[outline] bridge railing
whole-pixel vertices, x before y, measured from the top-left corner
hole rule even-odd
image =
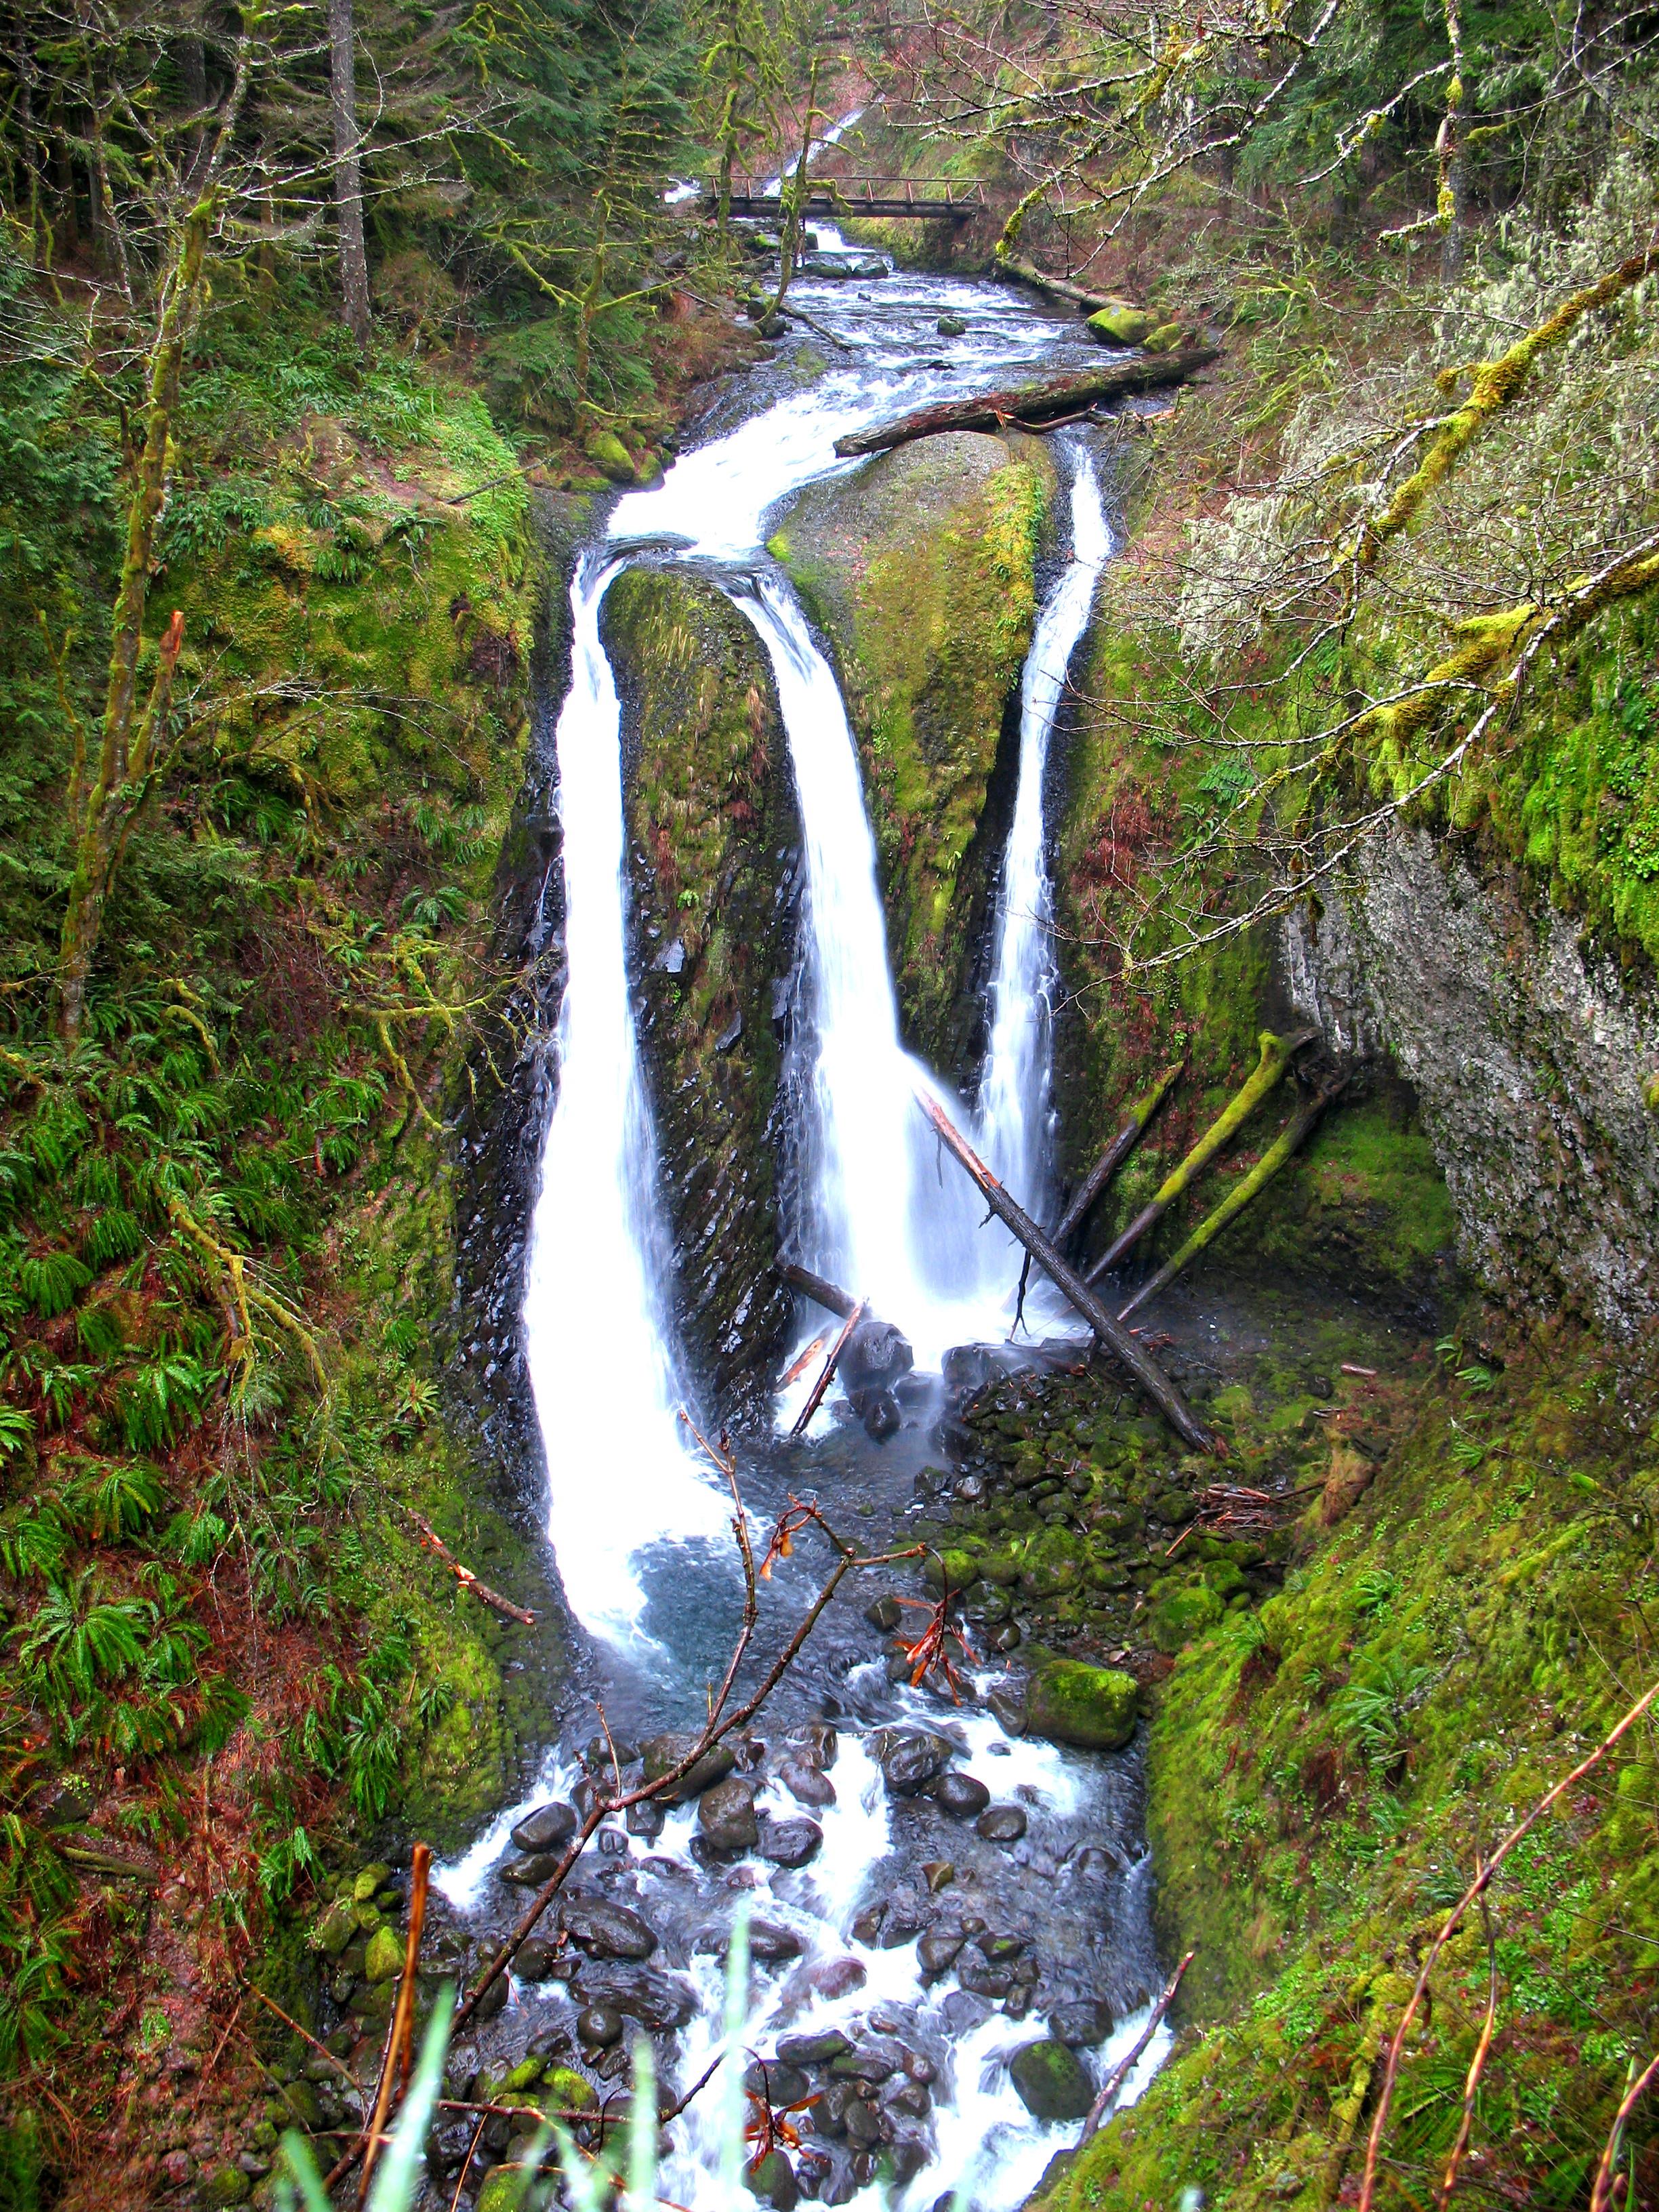
[[[835,207],[854,216],[862,214],[965,216],[980,211],[985,202],[981,184],[960,179],[862,176],[809,177],[808,205]],[[733,175],[730,188],[732,203],[775,208],[781,205],[781,195],[774,179]],[[704,198],[712,204],[719,198],[718,180],[707,179],[702,186]]]

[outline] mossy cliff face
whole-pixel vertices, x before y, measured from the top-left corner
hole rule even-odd
[[[972,1061],[982,1015],[974,981],[1011,798],[987,805],[1005,733],[1012,762],[1018,681],[1035,617],[1036,562],[1054,486],[1053,465],[1040,441],[958,434],[918,441],[801,495],[770,543],[832,646],[860,750],[884,889],[901,1018],[908,1040],[937,1065],[960,1070]]]
[[[1651,1356],[1616,1365],[1592,1340],[1565,1328],[1501,1349],[1456,1346],[1400,1401],[1405,1431],[1377,1468],[1329,1482],[1300,1534],[1301,1564],[1255,1613],[1242,1613],[1191,1643],[1159,1691],[1151,1737],[1150,1816],[1165,1957],[1195,1948],[1176,2055],[1146,2096],[1052,2179],[1042,2201],[1056,2212],[1172,2203],[1185,2187],[1200,2186],[1216,2207],[1322,2207],[1351,2201],[1377,2090],[1379,2065],[1431,1932],[1510,1826],[1598,1742],[1652,1677],[1636,1595],[1646,1581],[1659,1484],[1659,1403]],[[1582,2203],[1627,2073],[1652,2047],[1647,2010],[1659,1955],[1659,1853],[1652,1739],[1638,1731],[1584,1779],[1510,1856],[1492,1889],[1490,1936],[1473,1911],[1432,1977],[1431,1998],[1402,2055],[1378,2203],[1426,2202],[1452,2144],[1494,1965],[1498,2006],[1467,2174],[1516,2203]]]
[[[751,1409],[788,1320],[789,1296],[773,1269],[779,1207],[777,1105],[787,987],[795,957],[796,815],[775,696],[757,633],[714,586],[686,573],[639,567],[613,583],[604,607],[604,636],[623,696],[631,902],[640,954],[641,1044],[653,1109],[665,1202],[673,1232],[680,1328],[697,1374],[726,1413]]]

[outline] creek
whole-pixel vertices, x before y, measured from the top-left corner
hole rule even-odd
[[[786,575],[763,550],[769,518],[801,487],[836,472],[838,435],[1012,370],[1098,359],[1085,334],[994,286],[893,272],[878,283],[800,281],[790,295],[843,346],[840,364],[682,455],[659,487],[623,496],[571,581],[571,674],[556,735],[568,970],[555,1039],[558,1078],[527,1256],[523,1333],[548,1471],[548,1533],[570,1607],[592,1638],[592,1687],[624,1765],[655,1731],[692,1725],[736,1636],[742,1605],[728,1492],[679,1418],[698,1396],[682,1349],[631,984],[619,695],[600,635],[605,592],[630,562],[693,563],[754,626],[775,678],[802,830],[799,987],[789,1050],[799,1173],[781,1247],[904,1331],[917,1363],[896,1386],[902,1425],[877,1445],[832,1401],[796,1445],[784,1437],[813,1370],[777,1399],[778,1434],[740,1442],[742,1498],[761,1538],[792,1496],[817,1494],[838,1530],[874,1553],[905,1550],[907,1522],[951,1492],[939,1431],[953,1403],[947,1351],[1007,1335],[1019,1254],[937,1149],[914,1104],[915,1085],[930,1087],[1032,1212],[1051,1212],[1050,904],[1043,799],[1054,734],[1110,538],[1095,459],[1082,432],[1055,437],[1066,497],[1023,682],[1016,790],[989,948],[986,1054],[968,1104],[903,1048],[860,759],[835,672]],[[602,2084],[626,2077],[623,2016],[656,2038],[659,2079],[688,2085],[718,2050],[726,1940],[735,1899],[748,1897],[757,1927],[748,2051],[779,2068],[774,2102],[815,2094],[790,2171],[768,2172],[770,2201],[891,2202],[915,2212],[957,2190],[985,2212],[1011,2212],[1078,2127],[1031,2110],[1010,2069],[1023,2045],[1059,2039],[1093,2081],[1136,2041],[1157,1972],[1137,1752],[1088,1755],[1024,1736],[996,1708],[1000,1656],[976,1647],[960,1700],[910,1683],[892,1636],[916,1579],[915,1560],[854,1572],[737,1753],[739,1806],[724,1838],[694,1802],[605,1828],[574,1883],[594,1924],[565,1952],[526,1947],[505,2004],[453,2061],[464,2075],[531,2051],[584,2061]],[[475,1956],[513,1924],[526,1895],[511,1832],[535,1807],[578,1801],[606,1747],[587,1718],[550,1749],[531,1790],[437,1875],[449,1942]],[[723,2203],[712,2091],[675,2124],[659,2189],[693,2212]],[[828,1569],[828,1547],[811,1531],[764,1585],[756,1667],[780,1645]],[[1128,2087],[1143,2087],[1168,2045],[1161,2033]],[[948,313],[968,325],[943,356],[935,325]],[[603,1322],[605,1373],[594,1373],[595,1316]],[[802,1312],[803,1346],[824,1318]],[[1027,1313],[1052,1326],[1039,1291]]]

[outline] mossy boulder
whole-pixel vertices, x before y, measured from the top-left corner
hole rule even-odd
[[[544,2092],[537,2100],[547,2110],[584,2111],[598,2107],[599,2097],[593,2085],[580,2073],[568,2067],[553,2065],[545,2069]]]
[[[1067,2045],[1052,2039],[1023,2045],[1010,2063],[1010,2076],[1019,2096],[1034,2118],[1049,2123],[1076,2121],[1086,2117],[1093,2100],[1093,2083],[1082,2063]]]
[[[1141,342],[1145,350],[1149,353],[1162,353],[1174,350],[1183,343],[1184,334],[1182,326],[1178,321],[1170,321],[1160,325],[1150,331]]]
[[[389,1981],[401,1972],[404,1962],[404,1945],[390,1927],[383,1924],[375,1929],[369,1940],[365,1957],[364,1973],[372,1984]]]
[[[966,1593],[981,1579],[981,1562],[974,1553],[959,1547],[948,1547],[941,1552],[929,1553],[924,1563],[924,1577],[930,1589],[939,1593],[948,1588],[953,1594]]]
[[[1056,480],[1054,461],[1039,440],[957,434],[917,441],[799,495],[769,544],[832,643],[860,751],[884,884],[895,975],[907,1037],[935,1063],[958,1064],[969,1056],[983,1018],[970,967],[988,920],[1012,795],[1018,684],[1036,611],[1035,570]]]
[[[613,431],[598,430],[589,434],[585,443],[585,451],[588,459],[609,481],[620,484],[632,484],[636,479],[635,464],[624,444]]]
[[[1089,316],[1086,325],[1093,336],[1103,343],[1118,346],[1135,346],[1143,343],[1156,328],[1156,318],[1144,311],[1126,306],[1110,306]]]
[[[349,1898],[336,1899],[326,1907],[313,1923],[309,1939],[313,1948],[328,1957],[337,1958],[345,1950],[357,1931],[355,1907]]]
[[[619,577],[605,602],[604,635],[623,702],[631,903],[642,948],[641,1048],[653,1111],[687,1351],[724,1409],[757,1411],[789,1312],[789,1297],[773,1269],[778,1201],[773,1133],[781,1060],[781,999],[795,960],[794,859],[799,828],[775,687],[757,635],[719,589],[693,574],[639,568]]]
[[[526,2185],[526,2171],[515,2162],[507,2161],[493,2166],[486,2174],[475,2202],[475,2212],[515,2212],[523,2201]]]
[[[1050,1662],[1033,1676],[1027,1688],[1027,1722],[1031,1733],[1082,1748],[1109,1751],[1122,1748],[1133,1735],[1139,1711],[1139,1687],[1135,1677],[1121,1669],[1099,1668],[1081,1661],[1060,1660]]]
[[[1219,1622],[1225,1610],[1221,1597],[1204,1582],[1168,1593],[1152,1609],[1149,1623],[1152,1639],[1160,1651],[1171,1655]]]

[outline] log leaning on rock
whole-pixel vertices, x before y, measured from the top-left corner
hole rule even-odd
[[[818,1305],[844,1319],[852,1313],[859,1302],[849,1293],[796,1263],[786,1262],[781,1265],[778,1271],[783,1280]]]
[[[836,440],[835,452],[844,458],[881,453],[927,436],[957,431],[994,431],[1012,423],[1036,428],[1074,416],[1097,402],[1182,383],[1218,357],[1216,347],[1198,347],[1112,362],[1097,369],[1051,377],[963,399],[941,403]]]
[[[977,1185],[989,1206],[1049,1275],[1055,1285],[1185,1442],[1199,1451],[1220,1455],[1220,1441],[1201,1423],[1158,1364],[1059,1255],[1044,1235],[973,1152],[932,1096],[918,1088],[916,1099],[943,1142]]]

